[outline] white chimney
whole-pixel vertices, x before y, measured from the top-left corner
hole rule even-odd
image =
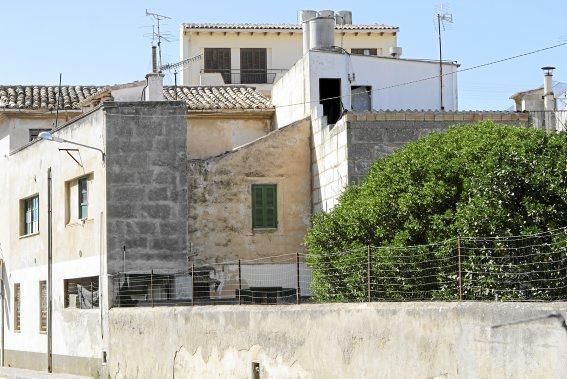
[[[152,72],[146,75],[146,86],[144,94],[145,101],[164,101],[165,99],[163,93],[163,80],[164,76],[158,69],[157,65],[157,61],[156,46],[152,46]]]
[[[351,25],[352,23],[352,11],[346,10],[340,10],[342,11],[337,11],[335,15],[337,25]]]
[[[555,67],[546,66],[541,68],[544,72],[544,92],[543,96],[544,102],[544,111],[555,111],[555,99],[553,91],[553,71]]]
[[[306,54],[310,49],[310,31],[309,24],[310,26],[309,20],[317,16],[317,12],[313,10],[300,10],[298,16],[298,21],[302,24],[303,38],[303,54]]]
[[[309,31],[310,35],[309,44],[309,49],[322,50],[329,50],[335,45],[335,16],[333,11],[325,10],[317,12],[317,16],[309,21]]]

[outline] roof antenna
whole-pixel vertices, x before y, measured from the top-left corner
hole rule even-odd
[[[167,33],[161,33],[160,26],[161,21],[166,19],[170,19],[170,17],[151,12],[146,9],[144,14],[153,18],[156,25],[153,31],[153,40],[157,40],[157,44],[159,57],[159,63],[158,67],[162,65],[161,42],[162,39],[167,42],[171,41],[166,37]]]
[[[445,23],[453,23],[453,18],[452,14],[447,11],[445,4],[441,4],[436,16],[437,18],[438,35],[439,45],[439,53],[440,89],[440,110],[444,111],[445,109],[443,101],[443,75],[442,48],[442,41],[441,26],[445,31]]]
[[[58,88],[58,92],[56,104],[56,114],[55,125],[54,129],[57,129],[58,123],[58,118],[61,93],[62,74],[63,73],[60,73],[59,84]]]

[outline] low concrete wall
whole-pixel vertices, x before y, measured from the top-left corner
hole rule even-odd
[[[109,355],[109,374],[114,378],[155,377],[217,377],[250,378],[252,361],[260,363],[261,378],[402,377],[433,378],[478,378],[495,377],[564,378],[567,359],[567,328],[558,315],[567,313],[567,303],[370,303],[366,304],[334,304],[287,306],[222,306],[210,307],[111,309],[110,314],[111,345]]]

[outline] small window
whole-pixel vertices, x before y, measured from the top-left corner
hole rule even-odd
[[[22,201],[23,205],[22,214],[23,212],[23,220],[21,232],[22,235],[27,235],[37,233],[39,232],[39,196],[37,195]]]
[[[21,327],[20,318],[21,305],[20,288],[20,284],[15,282],[14,287],[14,331],[20,332],[20,325]]]
[[[376,48],[354,48],[352,49],[351,50],[351,54],[356,55],[375,56],[377,56],[378,53],[378,49]]]
[[[52,129],[29,129],[29,140],[30,142],[38,138],[39,133],[46,131],[50,131]]]
[[[40,320],[39,329],[40,333],[47,333],[47,281],[39,281],[39,288],[40,310]]]
[[[319,93],[320,103],[323,107],[323,115],[327,117],[327,125],[334,125],[341,117],[343,109],[341,98],[341,80],[337,78],[321,78],[319,81]]]
[[[99,276],[93,276],[89,277],[70,279],[66,279],[64,282],[64,299],[66,308],[91,309],[99,307]]]
[[[277,188],[276,184],[252,184],[252,225],[254,229],[263,229],[261,228],[272,229],[277,228]]]
[[[356,112],[372,111],[371,102],[371,86],[351,86],[351,95],[352,111]]]
[[[78,218],[82,220],[88,218],[88,180],[87,176],[82,178],[78,179]]]

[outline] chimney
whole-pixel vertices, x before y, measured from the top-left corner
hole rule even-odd
[[[310,50],[329,50],[335,45],[335,15],[333,11],[328,10],[325,10],[317,12],[317,17],[313,18],[309,21],[309,46]]]
[[[157,59],[157,50],[156,46],[152,46],[152,72],[146,75],[146,86],[144,94],[145,94],[145,101],[164,101],[165,99],[163,95],[163,81],[164,75],[158,70]]]
[[[298,21],[302,24],[303,38],[303,54],[305,55],[310,49],[310,35],[309,20],[317,16],[317,12],[312,10],[300,10],[298,16]]]
[[[541,68],[544,72],[544,92],[543,96],[544,104],[544,111],[555,111],[555,99],[553,91],[553,71],[555,67],[546,66]]]
[[[351,25],[352,23],[352,11],[346,10],[343,10],[336,12],[335,16],[337,25]]]

